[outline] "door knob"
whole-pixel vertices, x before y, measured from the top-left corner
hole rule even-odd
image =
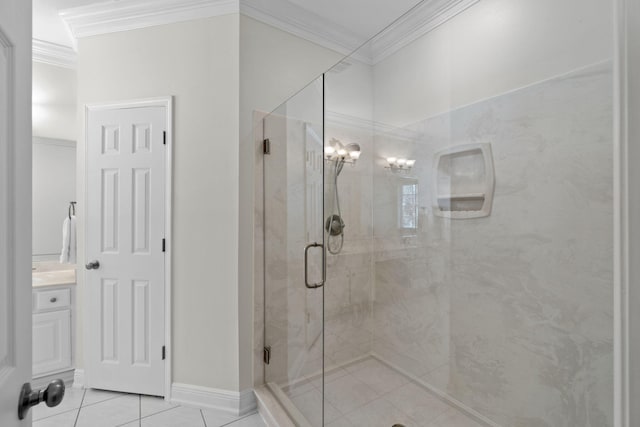
[[[33,391],[30,383],[25,383],[22,388],[19,399],[18,414],[20,420],[24,419],[28,410],[32,407],[44,401],[48,407],[53,407],[59,405],[63,399],[65,392],[65,386],[63,381],[59,379],[55,379],[45,389]]]
[[[95,260],[93,261],[91,261],[85,265],[85,268],[88,270],[97,269],[101,266],[100,265],[99,261]]]

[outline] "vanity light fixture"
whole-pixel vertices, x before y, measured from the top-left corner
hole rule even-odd
[[[385,166],[386,169],[390,169],[393,172],[407,172],[413,168],[416,162],[416,159],[410,159],[394,157],[387,157],[386,160],[388,166]]]
[[[360,147],[357,143],[351,143],[346,145],[345,149],[346,149],[351,159],[354,161],[358,160],[361,154]]]
[[[344,144],[336,138],[332,138],[327,144],[324,149],[324,159],[330,161],[339,161],[346,163],[354,164],[360,158],[361,152],[359,144],[355,143]]]

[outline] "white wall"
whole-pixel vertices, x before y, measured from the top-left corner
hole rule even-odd
[[[483,0],[448,22],[377,64],[374,71],[375,104],[374,117],[376,121],[402,126],[419,121],[445,111],[556,76],[612,58],[612,3],[607,0],[537,0]]]
[[[347,58],[337,66],[331,69],[325,76],[325,107],[330,121],[333,113],[366,120],[371,121],[373,117],[374,99],[373,76],[373,66],[360,62],[352,58]]]
[[[33,167],[32,171],[33,203],[33,254],[38,257],[56,259],[61,250],[62,222],[68,214],[69,201],[75,201],[76,187],[76,145],[74,141],[70,141],[33,137]]]
[[[76,131],[77,76],[75,70],[42,63],[33,62],[33,135],[39,137],[52,138],[66,140],[76,140],[77,136]]]
[[[246,131],[241,137],[251,130],[252,111],[256,110],[270,112],[340,60],[343,55],[243,15],[240,21],[240,83],[240,109],[242,130]]]
[[[81,109],[87,104],[169,95],[174,95],[173,246],[173,327],[173,382],[230,390],[239,390],[238,307],[238,115],[239,43],[238,36],[239,16],[235,14],[79,39],[78,66],[78,104]],[[80,259],[83,259],[84,220],[79,221]],[[78,159],[84,159],[84,143],[78,143]],[[78,170],[80,176],[84,176],[86,166],[80,160]],[[78,184],[78,195],[84,194],[84,181]],[[79,208],[84,209],[83,198],[79,197]],[[84,280],[80,276],[80,292]],[[78,347],[81,356],[81,342]]]

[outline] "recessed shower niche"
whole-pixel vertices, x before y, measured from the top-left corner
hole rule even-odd
[[[451,147],[436,153],[434,159],[434,197],[433,204],[434,214],[441,217],[457,219],[479,218],[489,216],[491,212],[494,187],[494,171],[491,147],[490,143],[477,143]]]

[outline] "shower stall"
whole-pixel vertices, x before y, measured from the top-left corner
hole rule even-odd
[[[613,330],[613,12],[611,1],[483,0],[453,3],[435,10],[431,1],[422,2],[264,118],[261,127],[264,142],[257,235],[263,271],[264,381],[296,426],[553,427],[613,427]]]

